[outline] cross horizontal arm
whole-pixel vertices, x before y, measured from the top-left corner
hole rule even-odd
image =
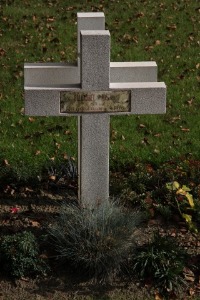
[[[80,71],[77,64],[58,63],[26,63],[24,66],[24,83],[25,87],[63,87],[67,84],[80,84]],[[157,81],[157,66],[155,62],[110,62],[110,80],[112,83],[117,82],[153,82]]]
[[[109,112],[108,114],[112,115],[133,114],[161,114],[166,112],[166,88],[165,83],[161,82],[142,82],[140,83],[111,83],[109,91],[126,90],[131,92],[131,101],[130,110],[126,112]],[[79,92],[83,91],[80,85],[76,87],[72,86],[68,88],[39,88],[25,87],[25,96],[26,100],[25,107],[25,114],[29,115],[40,116],[73,116],[71,115],[78,116],[86,113],[61,113],[60,105],[62,92]]]

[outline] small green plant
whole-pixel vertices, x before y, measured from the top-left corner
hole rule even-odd
[[[120,267],[127,255],[134,241],[133,233],[141,221],[142,217],[140,213],[131,213],[121,208],[115,203],[108,201],[106,201],[94,208],[81,208],[74,205],[64,205],[59,216],[49,229],[49,234],[57,253],[57,258],[64,262],[71,262],[74,266],[84,270],[97,281],[103,281],[106,279],[111,279]]]
[[[188,225],[189,229],[195,232],[197,232],[197,229],[192,219],[192,211],[194,211],[194,202],[192,194],[190,194],[191,189],[184,185],[181,187],[179,183],[176,181],[172,181],[174,182],[167,183],[166,186],[169,191],[170,191],[173,199],[172,200],[174,199],[176,208],[182,217],[186,222]],[[189,214],[188,212],[189,210]]]
[[[24,231],[24,232],[12,235],[7,235],[3,237],[0,243],[0,264],[5,272],[14,277],[25,277],[38,274],[45,274],[48,268],[44,261],[39,258],[39,249],[38,244],[34,235],[30,232]]]
[[[138,249],[137,253],[133,258],[133,268],[134,274],[138,275],[140,279],[152,281],[157,288],[163,293],[168,293],[173,291],[177,289],[184,281],[182,277],[183,270],[184,266],[184,261],[186,257],[185,253],[176,243],[173,238],[167,236],[163,237],[156,233],[152,241]]]

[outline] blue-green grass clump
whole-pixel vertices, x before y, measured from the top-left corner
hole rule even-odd
[[[131,213],[120,207],[117,204],[110,201],[106,201],[95,207],[84,208],[73,205],[63,205],[60,213],[57,219],[51,225],[49,229],[50,238],[57,252],[57,258],[63,262],[71,263],[75,267],[85,271],[90,276],[94,279],[99,282],[111,279],[119,270],[125,258],[127,258],[128,254],[134,243],[134,233],[137,227],[141,222],[142,218],[141,214],[137,212]]]

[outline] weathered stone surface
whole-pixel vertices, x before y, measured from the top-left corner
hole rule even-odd
[[[110,119],[108,114],[89,114],[89,115],[80,117],[79,122],[79,138],[80,142],[79,147],[79,156],[80,160],[79,167],[79,197],[83,203],[83,204],[88,205],[86,204],[94,205],[103,200],[108,199],[109,195],[109,135]]]
[[[80,31],[83,30],[104,30],[105,28],[105,16],[103,12],[97,12],[91,13],[93,12],[88,12],[86,13],[77,13],[77,40],[78,56],[79,58],[80,52]]]
[[[122,82],[156,82],[157,80],[157,64],[154,62],[111,62],[110,65],[110,81],[111,83]]]
[[[80,197],[83,203],[96,203],[96,201],[102,201],[108,198],[109,194],[109,132],[110,124],[109,115],[95,114],[83,115],[80,119],[79,124],[80,124],[79,128],[81,144],[81,149],[79,149],[81,160],[79,165],[80,183]],[[81,31],[81,82],[83,91],[86,90],[94,91],[109,90],[110,74],[110,32],[105,30],[103,31]]]
[[[81,31],[81,84],[83,90],[108,90],[110,81],[110,34],[108,30],[101,30],[95,31],[92,30],[88,31]]]
[[[61,63],[26,63],[24,66],[24,87],[55,87],[59,88],[66,87],[70,85],[74,85],[80,84],[80,69],[77,64]],[[110,62],[110,83],[125,82],[157,82],[157,66],[155,62],[136,62],[138,63],[130,62]]]
[[[66,87],[69,85],[80,84],[80,73],[77,64],[57,63],[26,63],[24,66],[24,83],[25,87],[61,87],[59,88]]]

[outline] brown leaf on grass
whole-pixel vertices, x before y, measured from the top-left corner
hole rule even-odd
[[[154,47],[155,46],[149,46],[151,45],[145,47],[146,52],[147,51],[151,51]]]
[[[191,41],[195,40],[194,39],[194,36],[190,35],[188,39]]]
[[[3,48],[0,48],[0,56],[5,56],[6,52]]]
[[[177,29],[177,28],[176,24],[169,24],[171,25],[167,25],[167,29],[169,30],[173,30],[173,31]]]
[[[117,135],[119,133],[115,130],[112,130],[111,133],[111,140],[116,140],[117,139]]]
[[[66,135],[71,135],[73,133],[69,130],[67,130],[63,133]]]
[[[195,281],[195,277],[193,271],[190,269],[186,267],[184,267],[183,272],[184,277],[186,281],[193,282]]]
[[[156,148],[152,151],[156,154],[159,154],[160,152],[160,150]]]
[[[123,37],[124,41],[129,42],[133,39],[132,38],[131,35],[126,33],[126,35],[125,33]]]
[[[33,117],[30,117],[28,118],[29,122],[33,123],[35,120]]]
[[[137,44],[138,44],[138,38],[139,37],[135,36],[131,39]]]
[[[34,14],[32,18],[33,22],[35,22],[37,18],[36,17]]]
[[[146,137],[140,142],[144,145],[150,145],[150,144],[147,138]]]
[[[163,135],[160,133],[156,133],[158,134],[154,134],[154,137],[161,137]]]
[[[188,128],[182,128],[181,126],[181,131],[185,132],[189,132],[191,130]]]
[[[156,40],[155,43],[155,45],[160,45],[161,43],[161,41],[160,40]]]
[[[136,14],[135,17],[138,18],[144,17],[146,15],[142,12],[140,12]]]
[[[68,160],[68,155],[65,153],[64,152],[63,157],[65,160]]]
[[[5,166],[9,166],[10,165],[7,159],[3,159],[5,160],[3,162]]]
[[[57,149],[60,149],[61,145],[61,144],[56,142],[55,145]]]
[[[192,106],[193,102],[193,98],[191,98],[191,99],[187,101],[187,104],[190,106]]]
[[[48,17],[47,20],[47,22],[54,22],[55,20],[55,18],[53,17]]]
[[[66,8],[66,11],[71,11],[75,9],[77,7],[73,6],[70,6]]]

